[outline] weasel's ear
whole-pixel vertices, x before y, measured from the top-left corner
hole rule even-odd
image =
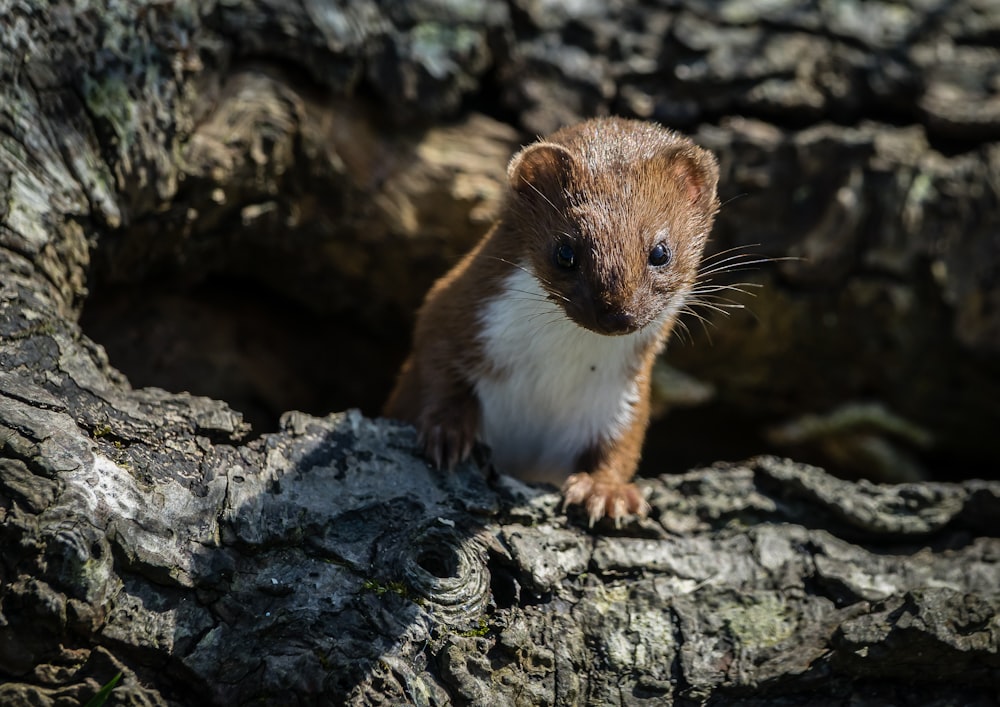
[[[717,198],[716,194],[719,172],[717,161],[712,153],[701,148],[691,145],[669,157],[670,162],[669,174],[679,184],[690,203],[710,210],[714,208]]]
[[[508,177],[511,188],[519,195],[530,197],[541,195],[552,201],[561,196],[574,163],[574,158],[566,148],[553,143],[539,142],[526,147],[514,156],[508,167]]]

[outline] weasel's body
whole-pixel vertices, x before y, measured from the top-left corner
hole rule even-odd
[[[567,503],[585,503],[592,520],[646,512],[645,502],[632,482],[648,420],[649,373],[695,280],[702,252],[718,204],[715,192],[718,171],[713,157],[680,135],[648,123],[605,118],[566,128],[515,155],[508,170],[511,189],[498,222],[470,254],[432,287],[418,316],[413,349],[386,406],[385,415],[415,423],[427,454],[439,466],[449,466],[468,455],[477,439],[491,446],[497,470],[528,480],[562,483]]]
[[[640,394],[636,382],[638,354],[650,337],[647,332],[615,337],[594,333],[561,316],[558,304],[547,299],[533,276],[517,269],[504,280],[501,292],[485,304],[481,337],[485,359],[505,362],[506,369],[501,376],[480,376],[475,386],[481,409],[480,435],[493,448],[493,459],[498,468],[527,479],[562,484],[575,470],[579,454],[602,436],[619,437],[629,429]]]

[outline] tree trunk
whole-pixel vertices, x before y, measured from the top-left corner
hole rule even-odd
[[[550,489],[532,488],[470,464],[445,475],[417,458],[413,429],[353,412],[315,415],[285,409],[376,409],[406,342],[406,324],[426,285],[487,228],[501,195],[505,160],[523,137],[590,114],[612,111],[660,120],[689,131],[720,155],[727,199],[716,234],[719,250],[759,241],[763,253],[808,255],[768,274],[756,317],[718,325],[717,345],[672,351],[672,362],[711,384],[715,408],[734,416],[682,422],[722,450],[740,449],[724,420],[739,419],[772,441],[858,469],[874,458],[882,471],[965,464],[963,478],[997,475],[976,460],[995,459],[1000,342],[998,204],[1000,104],[994,83],[1000,8],[970,0],[925,10],[887,4],[747,7],[694,2],[618,7],[517,2],[425,3],[19,3],[0,0],[0,584],[0,704],[50,705],[83,703],[118,672],[125,674],[107,704],[996,704],[1000,693],[1000,480],[886,485],[840,480],[815,467],[767,455],[674,475],[659,473],[689,455],[657,427],[648,440],[649,519],[592,529]],[[209,397],[147,387],[166,366],[173,390],[198,389]],[[116,365],[133,352],[127,379],[92,337],[105,341]]]

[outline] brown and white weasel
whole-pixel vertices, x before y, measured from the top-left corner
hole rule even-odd
[[[384,410],[385,416],[415,423],[426,455],[437,467],[449,467],[468,457],[476,440],[489,445],[497,470],[527,480],[561,484],[566,504],[584,503],[592,523],[606,515],[617,521],[629,514],[645,514],[649,507],[633,482],[649,417],[650,373],[656,354],[662,349],[697,275],[705,243],[719,205],[716,193],[718,170],[715,158],[680,134],[651,123],[607,117],[564,128],[516,153],[508,168],[509,189],[498,221],[480,243],[432,287],[418,314],[413,347]]]

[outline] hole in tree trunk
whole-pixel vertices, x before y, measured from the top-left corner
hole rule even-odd
[[[213,277],[193,286],[184,287],[166,280],[98,288],[87,301],[81,322],[84,331],[107,350],[110,360],[137,387],[156,386],[172,392],[189,392],[222,400],[242,413],[257,433],[275,431],[280,414],[291,409],[321,415],[357,406],[367,415],[377,416],[407,345],[408,334],[404,323],[392,336],[370,330],[348,315],[317,314],[252,281]]]
[[[160,192],[129,197],[127,225],[102,235],[92,258],[81,324],[85,333],[106,348],[111,362],[137,387],[153,386],[221,399],[245,415],[257,434],[276,429],[279,416],[290,409],[320,415],[355,407],[377,416],[409,344],[411,315],[450,251],[432,237],[412,238],[394,214],[411,214],[411,203],[442,210],[425,192],[439,183],[407,172],[422,164],[413,154],[422,133],[387,129],[360,103],[341,104],[301,86],[275,68],[253,67],[230,76],[194,132],[180,146],[183,168]]]
[[[102,235],[92,260],[82,321],[84,332],[107,349],[111,361],[136,387],[153,386],[219,398],[243,413],[258,433],[275,430],[279,415],[294,408],[318,416],[352,407],[377,415],[409,346],[413,315],[429,285],[479,239],[499,212],[507,161],[519,142],[515,132],[480,115],[450,126],[405,131],[385,124],[358,103],[335,105],[262,70],[231,76],[212,111],[182,146],[184,173],[156,194],[126,195],[127,226]],[[843,475],[865,474],[860,461],[886,458],[884,438],[936,478],[996,475],[989,432],[996,423],[996,360],[970,354],[939,332],[952,330],[951,316],[932,281],[914,287],[917,306],[899,309],[882,283],[865,282],[856,302],[838,291],[780,292],[773,278],[750,307],[756,313],[741,330],[730,319],[721,324],[713,346],[698,334],[694,347],[672,345],[667,355],[677,368],[717,387],[715,399],[696,408],[675,407],[649,428],[641,471],[656,473],[771,451],[812,460],[834,471],[845,457]],[[768,428],[811,415],[836,412],[865,401],[884,402],[886,411],[931,432],[935,443],[926,449],[895,440],[891,421],[864,420],[859,432],[820,438],[815,455],[769,442]],[[743,215],[727,220],[724,210],[714,232],[719,250],[743,243]],[[814,325],[816,311],[841,313],[837,327]],[[954,384],[934,384],[945,370]]]

